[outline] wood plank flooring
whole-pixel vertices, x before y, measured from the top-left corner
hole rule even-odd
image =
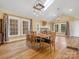
[[[6,44],[0,46],[0,59],[79,59],[79,51],[74,50],[69,48],[64,47],[68,45],[70,46],[79,48],[79,44],[78,46],[79,42],[79,38],[69,37],[58,37],[57,35],[56,42],[56,49],[57,47],[55,54],[53,51],[53,46],[51,50],[49,49],[51,48],[39,48],[41,49],[30,48],[26,45],[26,41],[20,41],[12,43]],[[61,43],[63,44],[60,43],[61,41],[64,42],[66,41],[66,43]]]

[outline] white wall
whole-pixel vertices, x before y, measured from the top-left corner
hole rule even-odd
[[[79,20],[75,20],[75,21],[70,22],[70,35],[72,36],[79,37]]]

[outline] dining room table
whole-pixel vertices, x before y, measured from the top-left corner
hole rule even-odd
[[[51,38],[50,40],[50,35],[48,34],[38,33],[40,34],[36,34],[36,37],[35,42],[37,43],[41,43],[39,44],[43,43],[50,44]]]

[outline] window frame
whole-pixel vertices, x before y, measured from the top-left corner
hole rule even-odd
[[[22,32],[21,30],[21,35],[26,35],[28,33],[24,34],[23,33],[23,21],[27,21],[28,23],[28,29],[30,32],[30,20],[28,19],[21,19],[21,25],[22,29],[21,27]]]
[[[28,23],[28,30],[30,31],[31,30],[30,27],[31,27],[31,23],[30,19],[23,18],[15,16],[9,15],[8,18],[8,37],[16,37],[21,36],[25,36],[27,34],[23,34],[23,23],[22,25],[23,21],[27,21]],[[10,35],[10,20],[13,19],[18,21],[18,34],[16,35]]]
[[[8,16],[8,36],[11,37],[19,36],[20,35],[19,31],[21,30],[19,28],[18,30],[18,34],[14,35],[10,35],[10,30],[11,32],[10,27],[10,21],[11,19],[16,20],[17,20],[18,24],[18,29],[20,25],[19,26],[20,22],[20,20],[19,22],[20,18],[12,16]]]

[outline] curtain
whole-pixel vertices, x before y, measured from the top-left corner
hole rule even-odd
[[[2,42],[2,19],[0,19],[0,45]]]
[[[70,34],[70,28],[69,30],[70,26],[69,28],[69,22],[67,20],[66,25],[66,35],[69,36]]]
[[[7,22],[8,18],[7,14],[4,14],[3,17],[3,19],[1,19],[0,24],[1,28],[0,29],[1,30],[0,33],[0,44],[3,44],[7,41],[8,37],[8,32],[7,27],[8,29],[8,23]]]

